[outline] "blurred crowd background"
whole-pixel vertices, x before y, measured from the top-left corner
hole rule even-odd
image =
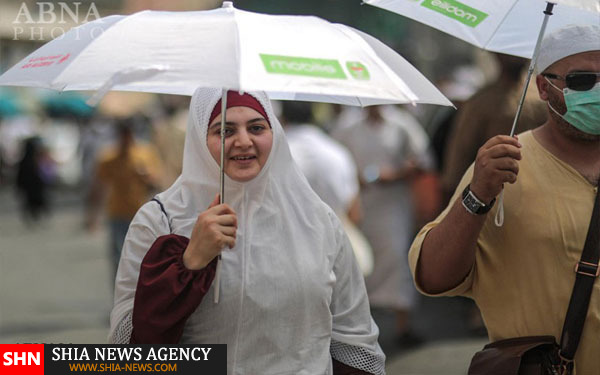
[[[16,327],[20,311],[32,307],[8,291],[19,286],[24,273],[15,271],[13,244],[26,243],[23,238],[50,227],[55,229],[36,238],[38,242],[60,233],[53,222],[62,210],[70,210],[70,236],[80,238],[81,243],[102,244],[94,256],[102,259],[105,278],[97,280],[89,273],[84,281],[72,281],[89,294],[101,287],[95,311],[100,316],[99,330],[107,326],[110,307],[111,282],[118,254],[112,241],[119,236],[118,219],[129,220],[137,208],[123,209],[127,202],[110,197],[119,189],[119,195],[133,195],[142,203],[155,193],[168,187],[180,173],[189,97],[117,92],[109,93],[97,107],[87,106],[88,93],[66,92],[2,87],[0,91],[0,202],[8,216],[0,217],[0,273],[4,273],[0,287],[0,341],[18,342],[18,337],[41,341],[51,336],[28,334],[25,325]],[[408,202],[402,209],[411,213],[401,221],[405,234],[398,253],[406,252],[416,230],[433,218],[444,208],[455,185],[487,134],[476,129],[463,129],[457,147],[465,152],[464,162],[449,156],[448,145],[459,122],[463,105],[479,90],[506,84],[495,91],[513,91],[507,83],[514,79],[517,89],[525,62],[502,59],[426,26],[374,7],[362,5],[360,0],[241,0],[233,2],[237,8],[271,14],[309,14],[353,26],[378,38],[397,51],[416,67],[450,99],[458,109],[429,105],[393,106],[371,109],[349,108],[312,102],[305,117],[282,113],[288,120],[316,126],[324,137],[331,136],[348,149],[353,158],[362,201],[361,214],[355,218],[349,208],[348,217],[363,232],[371,246],[381,246],[395,233],[373,230],[363,221],[380,215],[375,209],[378,193],[371,186],[379,176],[369,176],[371,161],[364,160],[370,151],[358,150],[353,144],[351,127],[360,122],[400,123],[408,135],[390,147],[408,147],[404,162],[412,168],[403,177],[402,198]],[[167,10],[202,10],[221,6],[219,0],[79,0],[78,19],[66,16],[49,22],[40,11],[53,4],[54,14],[60,15],[61,1],[46,2],[3,0],[0,4],[0,73],[5,71],[42,44],[84,21],[87,14],[92,21],[96,15],[128,14],[144,9]],[[416,295],[410,288],[411,302],[385,304],[385,294],[374,297],[373,313],[382,330],[382,345],[390,357],[433,341],[469,337],[486,338],[476,307],[467,300],[433,300]],[[110,169],[123,170],[123,163],[108,163],[127,147],[141,149],[129,175],[116,176]],[[477,106],[479,111],[500,115],[499,99],[490,94]],[[98,336],[74,336],[63,338],[77,342],[94,342]],[[137,178],[141,187],[135,192],[122,192]],[[367,256],[365,263],[368,284],[373,265]],[[451,158],[455,171],[451,173],[443,169]],[[26,23],[24,6],[34,22]],[[72,9],[74,2],[61,2]],[[53,289],[58,295],[65,291]]]

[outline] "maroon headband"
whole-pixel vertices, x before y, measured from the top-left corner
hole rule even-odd
[[[246,107],[253,109],[263,116],[267,121],[270,125],[269,119],[262,105],[252,96],[246,93],[241,95],[236,91],[228,91],[227,96],[227,109],[233,107],[241,106]],[[209,120],[208,124],[210,125],[215,118],[222,112],[221,105],[222,100],[219,99],[212,111]]]

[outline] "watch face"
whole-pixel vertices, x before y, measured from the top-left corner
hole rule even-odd
[[[468,193],[463,200],[464,205],[466,206],[468,210],[474,213],[477,213],[482,206],[473,196],[469,191],[469,195]]]

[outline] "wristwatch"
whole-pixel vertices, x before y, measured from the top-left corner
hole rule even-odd
[[[470,189],[470,184],[463,190],[462,197],[462,204],[468,212],[474,215],[482,215],[490,211],[496,201],[496,197],[487,205],[477,198],[474,193]]]

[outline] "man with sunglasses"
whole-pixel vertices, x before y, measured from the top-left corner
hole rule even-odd
[[[491,341],[524,336],[551,335],[559,341],[576,274],[574,268],[580,258],[588,229],[600,175],[600,25],[566,27],[545,36],[536,65],[536,81],[540,98],[547,102],[549,117],[542,126],[514,137],[502,135],[493,137],[480,148],[474,163],[465,174],[446,210],[433,222],[426,225],[416,237],[409,254],[409,261],[418,290],[428,295],[465,296],[475,300],[481,311]],[[600,284],[596,279],[575,362],[577,374],[599,374],[600,362]],[[503,191],[503,204],[494,205],[496,198]],[[496,221],[499,210],[503,210],[504,219]]]

